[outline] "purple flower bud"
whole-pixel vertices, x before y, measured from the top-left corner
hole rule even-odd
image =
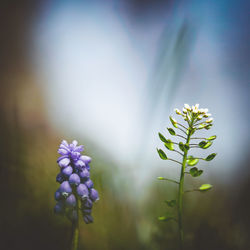
[[[79,176],[83,179],[88,179],[90,175],[89,171],[85,168],[84,168],[80,171],[79,172]]]
[[[55,200],[59,201],[62,197],[60,190],[58,189],[55,193],[54,198],[55,196]]]
[[[62,182],[62,184],[60,185],[60,189],[59,189],[62,194],[62,195],[66,196],[72,192],[72,189],[68,181],[66,181]]]
[[[93,183],[90,179],[88,180],[84,183],[88,188],[89,189],[91,189],[93,187]]]
[[[83,215],[89,214],[90,215],[92,211],[92,210],[87,208],[83,208],[82,211]]]
[[[99,200],[99,196],[97,190],[96,191],[93,187],[90,191],[90,199],[95,202],[95,201]]]
[[[75,173],[74,173],[70,175],[69,179],[69,183],[72,185],[76,185],[76,186],[80,184],[80,177]]]
[[[85,155],[81,155],[80,158],[85,164],[89,164],[91,162],[91,158],[90,157]]]
[[[78,185],[76,190],[78,195],[83,199],[86,199],[88,197],[89,193],[88,189],[86,185],[81,183],[81,184]]]
[[[83,201],[82,202],[82,207],[85,208],[91,209],[93,205],[92,201],[88,198]]]
[[[60,167],[66,167],[68,164],[69,166],[70,160],[68,157],[69,156],[64,155],[66,156],[62,156],[58,158],[57,163],[58,163]]]
[[[76,199],[74,195],[72,194],[68,196],[65,202],[67,206],[72,207],[74,207],[76,204]]]
[[[68,166],[62,169],[62,173],[67,176],[70,176],[72,174],[73,170],[74,169],[70,166]]]
[[[93,222],[93,217],[92,216],[88,214],[89,215],[84,215],[84,217],[83,218],[85,223],[88,224]]]
[[[65,212],[64,211],[65,208],[62,202],[57,202],[54,208],[54,212],[57,214],[61,214]]]
[[[65,179],[62,173],[59,173],[56,178],[56,181],[60,183],[62,183]]]
[[[90,171],[90,167],[89,164],[84,164],[86,165],[86,169],[89,171]]]

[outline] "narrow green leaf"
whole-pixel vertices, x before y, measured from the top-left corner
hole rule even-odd
[[[179,142],[179,146],[180,150],[184,152],[185,148],[184,149],[184,144],[181,142]]]
[[[163,150],[159,149],[157,149],[157,151],[161,159],[166,160],[167,160],[167,156]]]
[[[174,145],[171,140],[168,139],[166,143],[164,144],[166,148],[172,151],[174,150]]]
[[[160,216],[159,218],[158,216],[158,220],[161,221],[166,221],[164,222],[176,219],[173,217]]]
[[[176,131],[175,133],[174,129],[170,128],[167,128],[167,129],[171,135],[176,135]]]
[[[209,155],[205,158],[206,161],[210,161],[214,159],[217,154],[215,153],[213,153]]]
[[[205,149],[209,148],[212,144],[212,142],[210,141],[202,141],[197,145],[200,145],[198,146],[202,148]]]
[[[157,177],[158,180],[165,180],[165,178],[163,177]]]
[[[169,207],[173,207],[176,206],[176,200],[166,200],[165,202]]]
[[[199,188],[200,191],[206,191],[212,188],[212,185],[210,184],[202,184]]]
[[[212,136],[206,139],[209,140],[214,140],[218,137],[215,135],[213,136]]]
[[[190,173],[192,177],[196,177],[200,176],[203,172],[203,170],[199,170],[195,167],[193,168],[191,168],[189,172]]]
[[[167,142],[167,139],[160,133],[158,133],[160,140],[165,143]]]
[[[195,166],[199,161],[199,159],[192,157],[194,156],[189,156],[187,160],[187,164],[190,166]]]
[[[175,119],[174,120],[171,116],[169,117],[172,124],[176,129],[178,127],[177,124],[177,123]]]

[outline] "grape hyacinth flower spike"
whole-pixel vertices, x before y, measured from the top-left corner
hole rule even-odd
[[[189,155],[190,150],[196,148],[204,150],[209,148],[217,137],[215,135],[208,137],[194,137],[193,135],[197,132],[204,129],[208,130],[212,127],[213,118],[210,118],[211,114],[208,113],[208,109],[199,109],[199,103],[191,107],[187,104],[184,104],[183,110],[175,109],[175,113],[183,119],[187,123],[184,125],[178,122],[170,115],[170,121],[174,128],[167,128],[170,135],[181,140],[175,142],[169,139],[166,139],[163,134],[159,133],[159,139],[163,142],[166,149],[176,153],[181,156],[181,161],[176,160],[168,157],[166,153],[161,149],[157,149],[159,156],[162,160],[169,160],[179,164],[181,168],[179,181],[163,177],[158,177],[159,180],[169,181],[178,185],[179,189],[177,200],[169,200],[165,201],[167,206],[172,207],[177,207],[177,218],[174,216],[162,216],[157,219],[164,221],[173,220],[177,222],[179,227],[180,249],[183,249],[183,228],[182,223],[183,193],[194,191],[204,192],[212,188],[212,185],[208,184],[203,184],[199,187],[191,190],[184,191],[184,178],[186,174],[190,175],[192,177],[199,177],[204,171],[194,166],[201,160],[208,161],[214,160],[216,153],[212,153],[205,157],[200,157]],[[200,140],[200,143],[192,143],[195,142]],[[180,134],[175,131],[180,131]]]
[[[64,139],[59,146],[58,152],[61,156],[58,158],[57,162],[60,168],[60,171],[57,176],[56,181],[61,184],[55,193],[55,199],[57,202],[54,208],[54,213],[61,215],[65,215],[72,223],[72,249],[76,250],[78,246],[78,240],[79,230],[78,226],[79,216],[79,211],[80,209],[83,217],[83,221],[88,224],[93,222],[93,218],[91,215],[93,204],[95,202],[99,199],[99,196],[97,190],[93,188],[94,184],[90,178],[90,167],[91,157],[81,154],[84,148],[82,145],[77,146],[79,145],[75,139],[70,145]]]

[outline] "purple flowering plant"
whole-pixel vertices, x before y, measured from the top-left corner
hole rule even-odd
[[[93,222],[93,218],[91,214],[92,210],[93,202],[96,202],[99,198],[98,192],[93,187],[93,183],[90,178],[90,166],[91,158],[88,156],[80,154],[84,149],[83,145],[78,146],[78,142],[75,140],[69,145],[66,140],[63,140],[59,147],[58,152],[61,156],[58,158],[57,162],[60,168],[60,171],[56,177],[56,181],[60,183],[60,187],[58,189],[55,193],[55,199],[57,202],[54,208],[54,213],[61,215],[65,215],[72,223],[72,249],[76,250],[78,245],[79,225],[79,211],[81,211],[83,218],[84,222],[88,224]]]

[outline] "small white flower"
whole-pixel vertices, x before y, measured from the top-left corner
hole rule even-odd
[[[184,107],[183,109],[183,113],[186,114],[187,112],[187,111]]]
[[[182,114],[180,110],[176,108],[175,110],[176,114],[181,115]]]
[[[200,104],[197,104],[196,103],[195,107],[198,111],[199,105]]]
[[[206,123],[211,123],[213,120],[213,118],[208,118],[210,119],[206,120]]]
[[[197,118],[197,120],[201,120],[202,118],[202,116],[200,114]]]
[[[191,109],[189,105],[188,104],[184,104],[185,109],[188,109],[186,110],[191,111]]]

